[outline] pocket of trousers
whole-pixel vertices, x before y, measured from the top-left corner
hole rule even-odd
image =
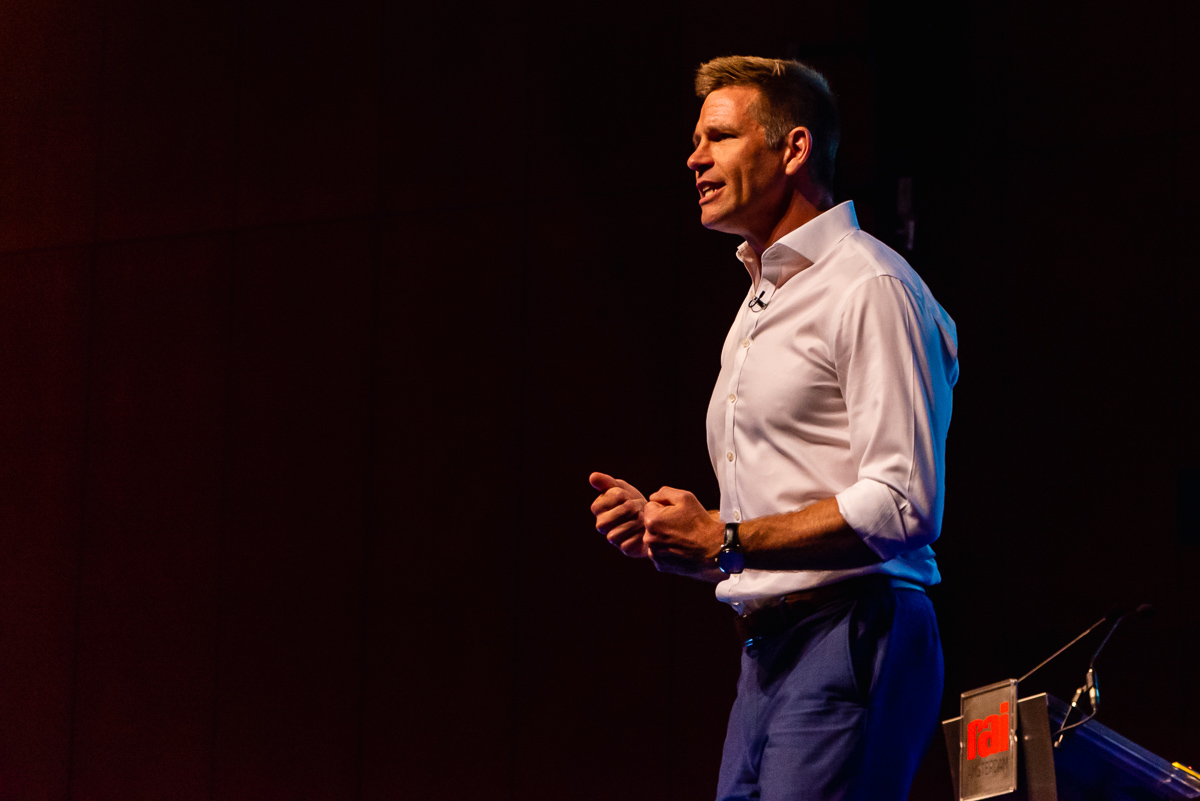
[[[888,588],[856,600],[850,614],[847,629],[847,641],[851,675],[859,698],[865,706],[869,701],[885,658],[896,611],[896,600],[894,591]]]

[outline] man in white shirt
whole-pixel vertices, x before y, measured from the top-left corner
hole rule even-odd
[[[902,257],[858,229],[851,202],[833,207],[831,185],[839,129],[835,102],[822,75],[797,62],[731,56],[707,62],[697,71],[696,92],[704,100],[688,165],[696,176],[702,225],[744,238],[737,252],[752,281],[727,339],[708,415],[709,452],[721,487],[720,510],[708,511],[692,493],[664,486],[648,498],[624,481],[596,472],[589,480],[602,493],[592,505],[598,529],[627,556],[651,558],[658,569],[718,582],[717,597],[734,607],[745,647],[737,700],[730,716],[717,798],[903,800],[934,728],[942,691],[942,662],[935,617],[923,589],[940,581],[930,544],[940,532],[944,478],[944,446],[958,366],[955,325]]]

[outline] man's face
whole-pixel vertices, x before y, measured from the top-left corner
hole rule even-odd
[[[785,148],[772,149],[767,146],[764,129],[750,110],[759,96],[758,88],[743,86],[730,86],[712,92],[705,98],[693,138],[695,149],[686,164],[696,175],[702,224],[707,228],[740,235],[752,241],[765,239],[778,220],[784,202],[787,183],[785,169]]]

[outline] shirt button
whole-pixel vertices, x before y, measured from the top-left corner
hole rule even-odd
[[[736,395],[731,393],[729,396],[729,401],[732,403],[736,401]]]
[[[727,460],[729,461],[733,461],[735,455],[731,452],[727,452]]]
[[[750,340],[751,339],[747,338],[743,340],[742,344],[743,348],[748,348],[750,345]]]
[[[740,511],[736,510],[734,510],[733,515],[735,522],[741,521],[740,520]]]

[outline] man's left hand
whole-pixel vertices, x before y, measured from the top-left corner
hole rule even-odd
[[[696,577],[713,572],[717,555],[723,543],[724,528],[720,521],[715,519],[691,492],[667,487],[663,487],[650,496],[643,510],[645,532],[643,540],[651,558],[658,570]]]

